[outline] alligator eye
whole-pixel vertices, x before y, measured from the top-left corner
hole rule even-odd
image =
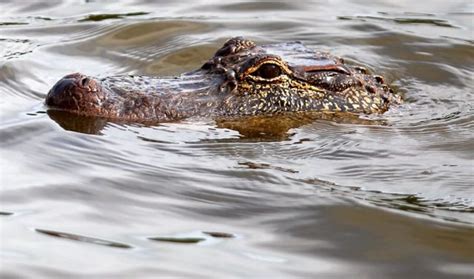
[[[261,77],[265,79],[271,79],[280,76],[282,72],[281,68],[277,65],[269,63],[267,63],[262,65],[257,69],[257,70],[252,73],[252,75]]]

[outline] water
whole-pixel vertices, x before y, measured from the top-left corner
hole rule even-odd
[[[0,278],[32,277],[135,277],[272,278],[472,278],[474,271],[473,105],[474,71],[473,5],[471,1],[370,1],[255,2],[209,1],[182,3],[155,3],[151,1],[43,1],[2,1],[0,5],[0,128],[1,146],[0,233]],[[242,35],[263,43],[299,40],[308,46],[328,51],[380,73],[405,96],[406,103],[381,116],[356,119],[257,118],[238,121],[191,120],[148,127],[100,122],[85,128],[68,117],[45,114],[43,103],[46,92],[63,75],[76,71],[95,76],[126,74],[173,75],[200,67],[228,37]]]

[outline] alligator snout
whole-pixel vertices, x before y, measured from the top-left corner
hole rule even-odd
[[[78,73],[74,73],[65,76],[56,83],[47,94],[45,104],[51,107],[59,109],[84,113],[99,106],[101,101],[102,89],[99,83],[94,79],[88,77],[88,76]]]

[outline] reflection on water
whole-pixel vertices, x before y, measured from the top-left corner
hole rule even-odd
[[[291,113],[269,116],[254,116],[227,118],[220,118],[214,119],[216,128],[229,129],[238,131],[242,138],[253,140],[282,140],[287,138],[292,134],[288,131],[293,128],[297,128],[314,122],[318,120],[333,121],[339,123],[346,123],[363,125],[387,125],[383,119],[365,119],[361,118],[357,115],[346,113],[330,113],[302,112],[300,113]],[[88,134],[102,134],[102,130],[106,127],[108,123],[112,124],[114,121],[98,117],[80,116],[69,112],[57,110],[48,110],[47,113],[50,118],[60,125],[63,129]],[[144,127],[152,127],[165,124],[156,122],[146,121],[142,123],[135,123],[131,125],[141,125]],[[29,113],[28,115],[35,116],[45,112],[40,111],[35,113]],[[199,117],[185,121],[188,122],[198,121]],[[121,124],[119,120],[114,123]]]
[[[471,278],[474,273],[473,106],[473,4],[469,1],[431,1],[429,5],[424,2],[382,0],[378,1],[231,2],[159,3],[147,1],[113,2],[32,2],[2,1],[0,10],[0,95],[1,180],[0,197],[0,277],[152,277],[158,275],[177,277],[266,277]],[[190,119],[176,123],[146,123],[130,125],[46,110],[42,103],[48,89],[66,73],[81,72],[94,76],[127,74],[174,75],[198,68],[227,38],[241,34],[262,43],[300,40],[312,48],[329,51],[386,76],[386,80],[404,94],[406,103],[380,116],[302,114],[228,119]]]

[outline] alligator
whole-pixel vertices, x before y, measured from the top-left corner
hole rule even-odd
[[[326,52],[316,51],[306,47],[300,42],[279,43],[258,46],[251,40],[241,37],[236,37],[229,40],[206,62],[199,69],[174,77],[157,77],[136,75],[112,76],[99,79],[78,73],[68,74],[58,81],[47,94],[45,103],[50,109],[67,111],[76,115],[99,117],[112,120],[130,122],[161,122],[174,121],[192,117],[234,117],[278,114],[292,112],[344,112],[356,114],[384,113],[393,104],[399,104],[401,99],[384,81],[382,76],[369,74],[366,68],[345,63],[343,59]]]

